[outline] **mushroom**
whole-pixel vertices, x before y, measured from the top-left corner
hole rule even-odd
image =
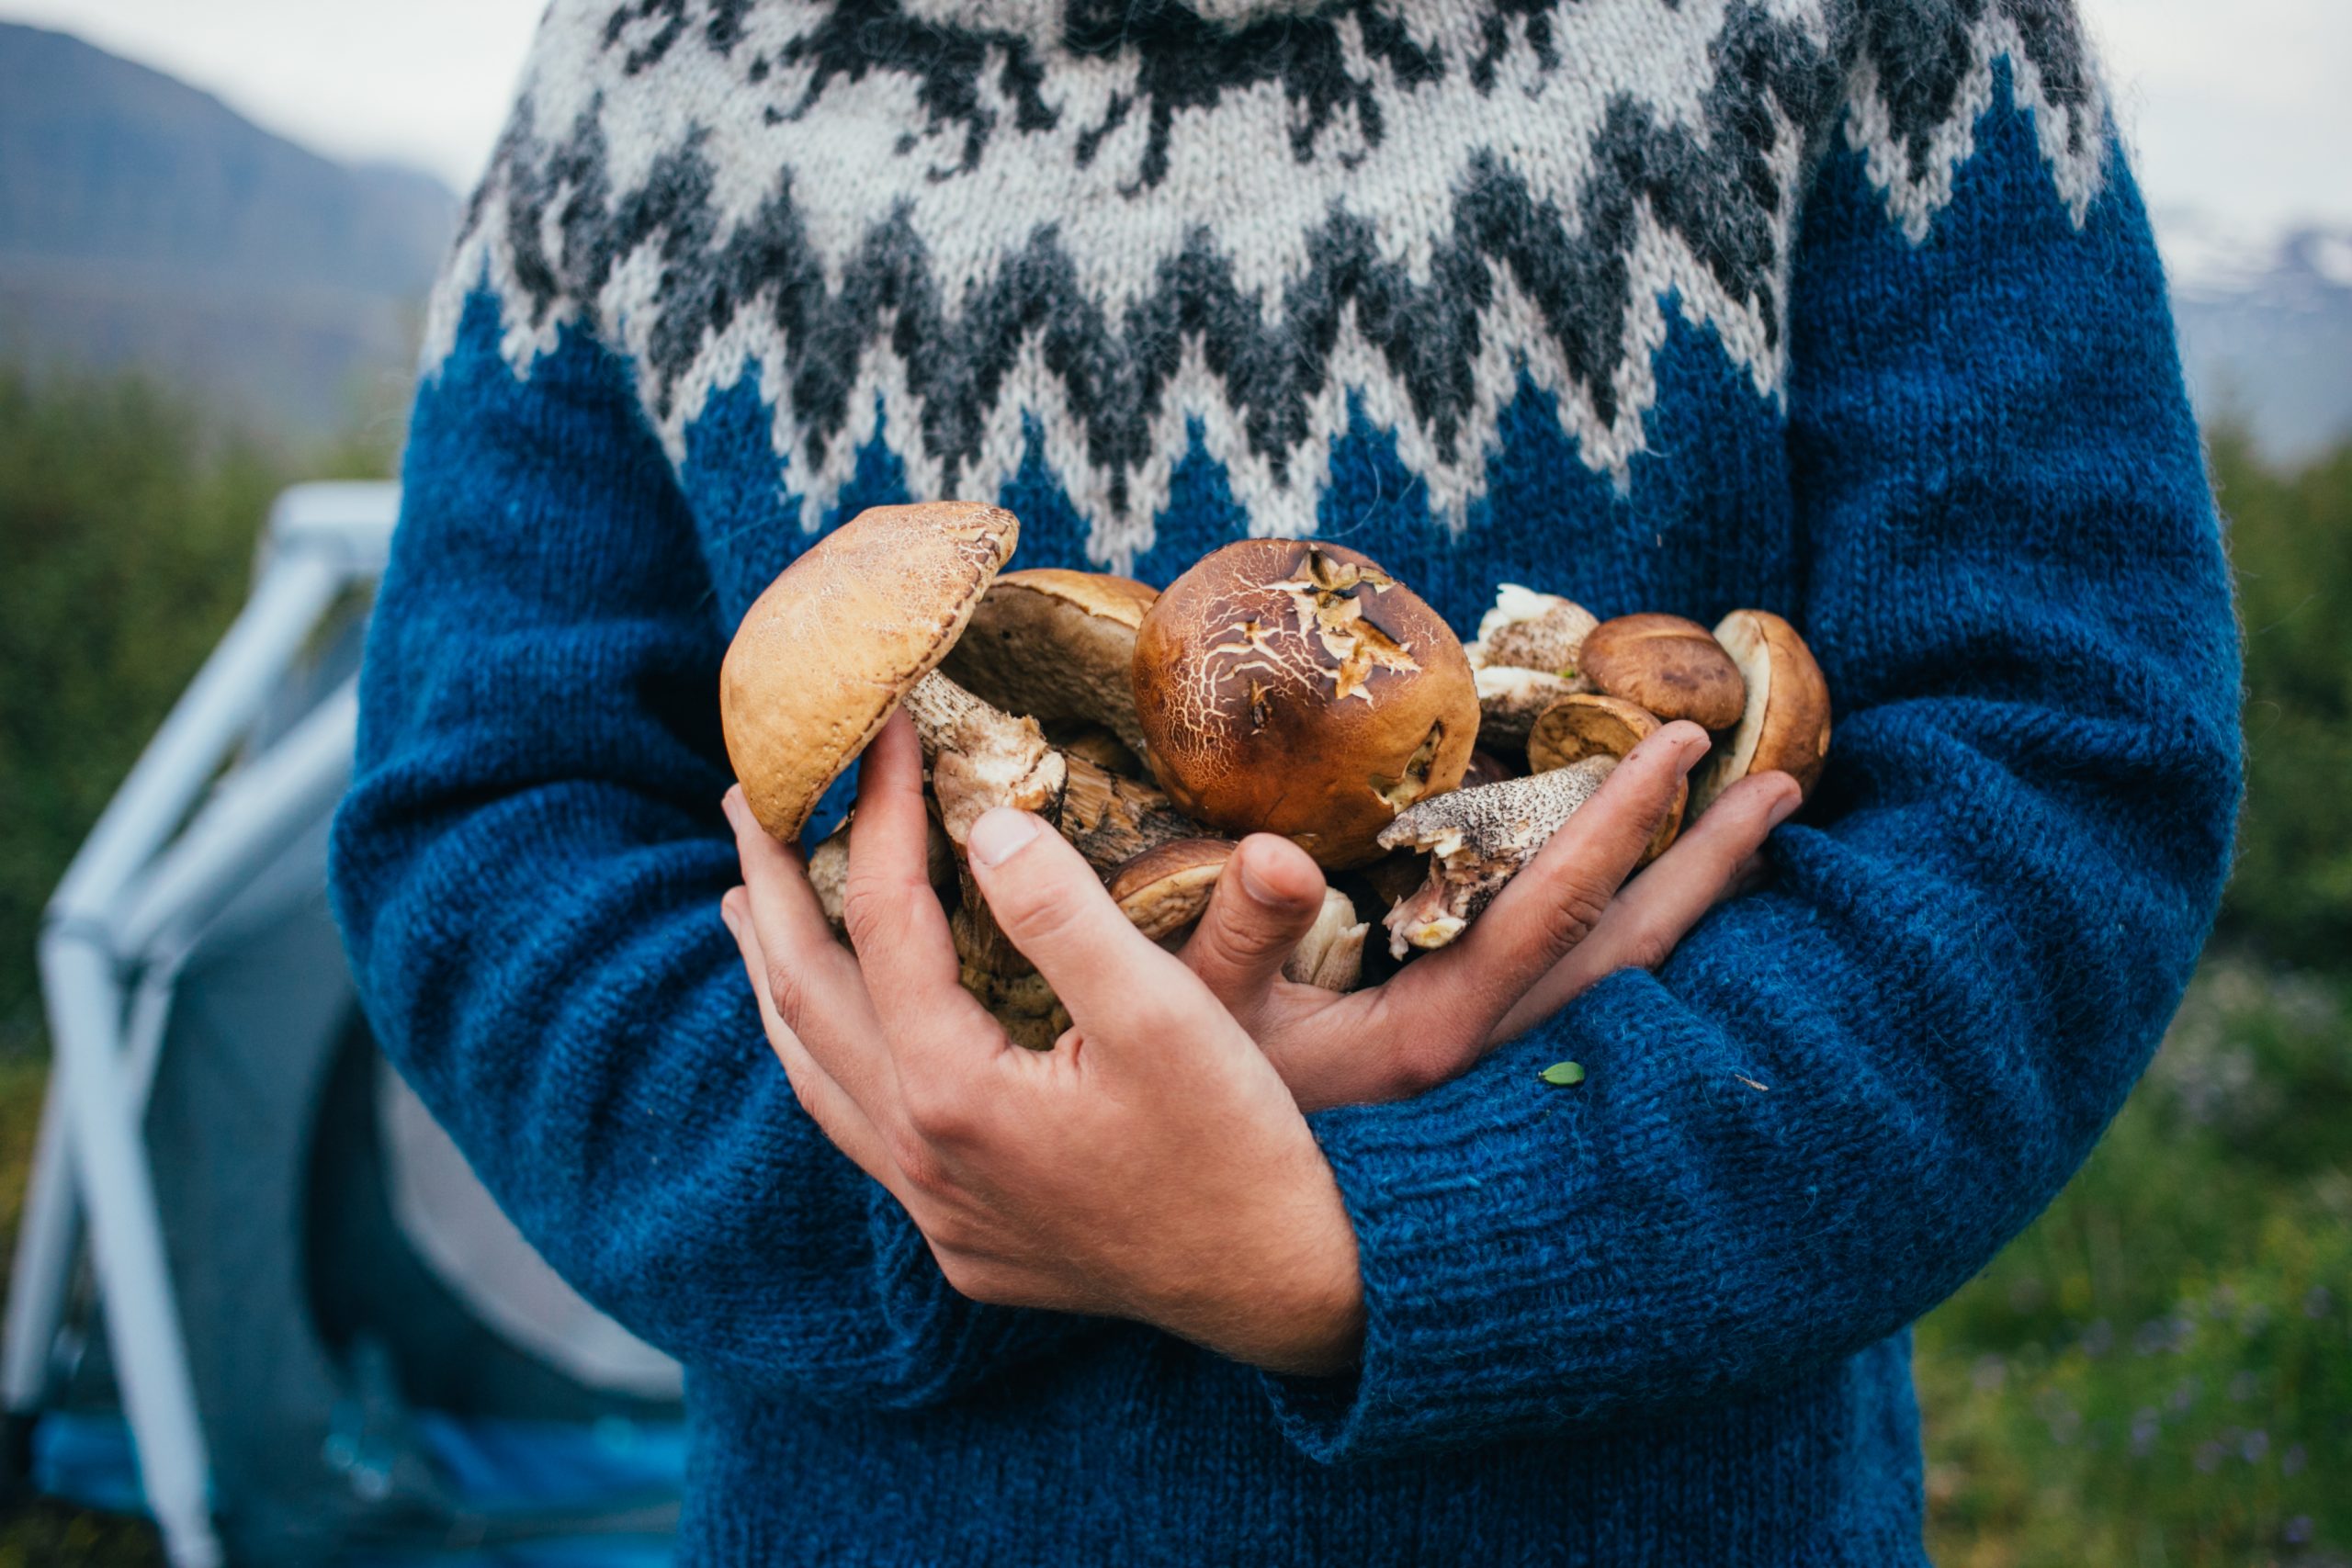
[[[1471,760],[1464,772],[1460,787],[1471,788],[1520,776],[1529,770],[1516,765],[1506,758],[1483,747],[1474,749]]]
[[[972,821],[994,805],[1017,806],[1053,818],[1100,870],[1113,867],[1158,842],[1198,832],[1170,807],[1161,792],[1051,747],[1035,720],[989,705],[937,671],[1018,540],[1018,520],[1000,508],[950,502],[870,508],[804,551],[752,604],[730,645],[720,672],[722,721],[729,755],[756,818],[779,840],[796,839],[825,787],[865,748],[893,708],[904,703],[921,733],[947,836],[959,849]]]
[[[1493,607],[1480,619],[1476,640],[1467,650],[1475,668],[1519,668],[1561,676],[1577,671],[1581,645],[1599,622],[1585,607],[1559,595],[1537,592],[1515,583],[1501,583]]]
[[[1688,720],[1713,731],[1737,723],[1746,702],[1741,672],[1728,653],[1703,626],[1679,616],[1638,613],[1601,623],[1584,638],[1578,670],[1597,691],[1634,703],[1665,721]]]
[[[1487,664],[1476,668],[1474,677],[1481,711],[1480,741],[1490,746],[1523,747],[1538,716],[1562,698],[1590,689],[1582,677],[1566,677],[1525,667]]]
[[[1579,807],[1590,799],[1617,765],[1615,758],[1599,755],[1557,770],[1433,797],[1404,812],[1379,838],[1384,847],[1426,850],[1433,857],[1423,886],[1396,904],[1383,921],[1391,932],[1390,953],[1401,960],[1410,948],[1435,949],[1449,944]]]
[[[957,682],[992,705],[1035,718],[1047,727],[1073,719],[1106,728],[1135,753],[1142,750],[1131,677],[1136,632],[1158,593],[1148,585],[1125,577],[1044,568],[1006,572],[991,583],[942,669]]]
[[[1206,908],[1216,882],[1237,846],[1230,840],[1195,838],[1175,840],[1148,851],[1118,868],[1106,880],[1111,897],[1139,931],[1156,941],[1170,936],[1195,923]]]
[[[1133,678],[1148,761],[1167,795],[1186,813],[1235,837],[1261,829],[1290,837],[1329,869],[1374,859],[1379,832],[1415,801],[1454,788],[1464,771],[1479,724],[1478,703],[1469,663],[1454,636],[1431,608],[1367,558],[1342,547],[1309,541],[1259,539],[1232,543],[1204,558],[1176,581],[1146,615],[1136,641]]]
[[[1788,621],[1765,610],[1735,610],[1717,624],[1713,635],[1739,669],[1745,682],[1746,704],[1736,731],[1697,772],[1689,815],[1695,818],[1733,784],[1753,773],[1779,770],[1792,774],[1808,797],[1822,773],[1830,739],[1830,703],[1825,677],[1805,642]]]
[[[805,550],[757,599],[736,633],[721,668],[721,721],[730,761],[756,819],[777,839],[797,839],[825,787],[865,748],[896,705],[907,706],[928,758],[940,823],[959,859],[972,822],[997,805],[1030,809],[1055,822],[1098,870],[1112,868],[1160,842],[1198,834],[1159,790],[1052,748],[1035,719],[1003,712],[936,672],[1017,543],[1019,523],[1008,511],[975,503],[948,502],[868,509]],[[964,893],[956,931],[967,984],[1012,1027],[1026,1004],[1027,964],[1002,937],[962,868]]]
[[[1364,944],[1368,936],[1369,923],[1359,919],[1353,900],[1339,889],[1327,886],[1318,918],[1284,964],[1283,976],[1295,982],[1342,993],[1353,990],[1361,981]]]
[[[1531,767],[1539,773],[1563,768],[1596,756],[1621,760],[1643,739],[1663,727],[1660,719],[1645,709],[1621,699],[1597,694],[1576,694],[1562,700],[1540,716],[1531,734],[1528,750]],[[1678,781],[1674,799],[1641,860],[1645,865],[1670,846],[1684,821],[1689,795],[1688,781]]]

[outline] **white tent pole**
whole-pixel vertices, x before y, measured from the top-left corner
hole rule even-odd
[[[119,953],[153,954],[166,938],[185,936],[227,904],[257,865],[307,829],[341,796],[349,781],[356,730],[356,681],[349,681],[325,698],[261,755],[226,781],[176,840],[150,863],[144,874],[118,900],[110,926],[110,947]]]
[[[223,1557],[210,1521],[209,1465],[138,1118],[124,1088],[119,1050],[121,997],[114,965],[87,928],[52,928],[40,944],[41,969],[73,1163],[88,1219],[93,1258],[119,1386],[136,1447],[146,1501],[175,1568],[219,1568]]]
[[[79,1235],[79,1215],[70,1168],[62,1079],[52,1072],[47,1088],[18,1231],[6,1311],[5,1348],[0,1348],[0,1396],[10,1415],[26,1415],[37,1410],[46,1392],[56,1329],[62,1319]]]

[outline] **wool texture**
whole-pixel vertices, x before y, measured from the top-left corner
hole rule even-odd
[[[2069,6],[2056,0],[557,0],[435,301],[396,535],[364,666],[359,772],[335,828],[332,890],[378,1033],[523,1231],[590,1298],[686,1364],[694,1434],[684,1560],[706,1563],[1872,1563],[1922,1562],[1920,1451],[1905,1326],[1983,1266],[2060,1188],[2122,1101],[2177,1004],[2220,897],[2239,784],[2237,644],[2217,525],[2146,220]],[[1804,631],[1828,676],[1837,735],[1817,797],[1770,840],[1771,885],[1717,908],[1656,974],[1626,971],[1431,1094],[1313,1118],[1360,1239],[1369,1328],[1359,1367],[1324,1382],[1266,1377],[1141,1326],[976,1305],[947,1287],[904,1213],[806,1119],[767,1047],[717,899],[736,879],[716,704],[718,660],[749,602],[807,542],[868,504],[951,494],[1001,502],[1023,519],[1020,565],[1117,569],[1160,582],[1233,537],[1318,535],[1363,549],[1466,629],[1505,581],[1569,594],[1599,614],[1774,609]]]

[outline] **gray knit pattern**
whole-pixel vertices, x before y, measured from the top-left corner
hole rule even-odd
[[[1588,465],[1623,479],[1657,390],[1651,364],[1674,313],[1710,330],[1762,397],[1782,390],[1792,249],[1810,169],[1838,134],[1860,152],[1904,234],[1927,240],[2005,63],[2063,198],[2079,224],[2102,182],[2106,118],[2071,6],[2054,0],[1216,0],[1194,7],[1140,0],[557,0],[541,29],[516,111],[471,206],[433,319],[427,367],[446,354],[467,291],[494,288],[517,375],[568,325],[583,325],[632,360],[647,415],[675,457],[710,393],[756,374],[784,479],[813,527],[877,433],[905,464],[913,493],[994,495],[1037,442],[1110,561],[1148,538],[1149,509],[1195,441],[1218,461],[1261,531],[1307,532],[1332,439],[1359,416],[1389,432],[1440,516],[1458,519],[1479,492],[1498,414],[1528,381],[1548,392]]]

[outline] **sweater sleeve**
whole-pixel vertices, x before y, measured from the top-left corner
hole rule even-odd
[[[1413,1102],[1329,1111],[1317,1122],[1359,1236],[1369,1322],[1360,1370],[1345,1382],[1269,1384],[1292,1439],[1326,1461],[1585,1429],[1758,1392],[1889,1337],[1968,1280],[2057,1192],[2120,1104],[2177,1005],[2220,898],[2239,785],[2236,636],[2211,497],[2181,384],[2159,265],[2131,176],[2116,154],[2081,222],[2070,217],[2025,116],[2002,100],[1977,124],[1977,146],[1924,243],[1905,238],[1859,155],[1840,143],[1815,177],[1792,291],[1791,458],[1807,586],[1791,610],[1824,660],[1838,714],[1820,795],[1771,840],[1774,886],[1717,909],[1657,974],[1622,972],[1463,1078]],[[1589,1069],[1579,1088],[1553,1088],[1537,1075],[1564,1058]]]
[[[946,1397],[1082,1321],[979,1307],[952,1292],[898,1204],[840,1155],[799,1108],[769,1047],[717,900],[740,876],[718,803],[729,781],[715,709],[724,632],[685,503],[615,357],[574,329],[517,377],[499,355],[498,306],[481,294],[469,304],[454,351],[420,393],[410,434],[402,511],[365,651],[356,779],[334,825],[332,888],[365,1003],[381,1043],[525,1234],[583,1295],[694,1371],[831,1401],[910,1406]]]

